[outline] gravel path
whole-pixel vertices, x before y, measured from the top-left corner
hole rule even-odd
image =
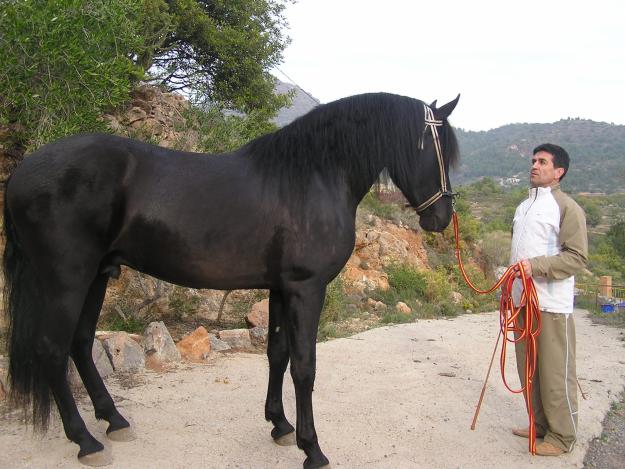
[[[527,424],[522,397],[505,391],[497,367],[493,368],[476,430],[469,429],[496,335],[498,320],[494,313],[466,315],[450,320],[426,320],[411,324],[376,329],[348,338],[318,344],[318,367],[314,398],[316,424],[320,443],[334,468],[497,468],[581,468],[590,442],[602,432],[602,420],[625,385],[625,356],[618,329],[594,324],[580,311],[577,317],[578,375],[589,400],[580,401],[579,440],[573,453],[557,458],[532,457],[527,451],[527,440],[512,436],[510,428]],[[262,419],[267,376],[267,361],[263,355],[241,354],[215,355],[207,365],[183,365],[168,373],[145,372],[132,381],[112,379],[107,383],[122,412],[133,420],[139,437],[131,443],[110,443],[103,437],[104,425],[95,421],[88,401],[79,405],[88,425],[113,454],[114,461],[110,468],[301,468],[304,456],[295,446],[279,447],[269,437],[270,425]],[[66,440],[57,421],[45,437],[37,437],[14,416],[3,416],[0,422],[0,467],[23,468],[82,468],[76,460],[77,447]],[[285,389],[285,412],[294,420],[295,406],[291,382],[287,374]],[[512,356],[509,376],[516,383]]]

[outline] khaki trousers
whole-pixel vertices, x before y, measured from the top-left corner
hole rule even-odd
[[[532,391],[532,402],[538,434],[545,434],[544,440],[568,452],[572,450],[576,440],[578,408],[575,351],[576,347],[575,328],[572,314],[552,313],[541,311],[541,331],[537,340],[537,367],[534,377]],[[516,343],[516,353],[518,373],[522,384],[525,379],[525,341]]]

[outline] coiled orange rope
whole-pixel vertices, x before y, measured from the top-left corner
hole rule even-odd
[[[535,419],[531,401],[532,391],[532,380],[536,369],[537,357],[537,338],[539,334],[541,321],[538,297],[532,278],[527,276],[521,262],[509,267],[501,277],[491,288],[484,290],[475,287],[466,274],[461,258],[459,228],[457,213],[454,210],[453,217],[456,255],[462,276],[471,289],[480,294],[489,294],[501,286],[500,313],[500,328],[499,333],[491,361],[491,366],[501,335],[504,339],[500,356],[500,366],[502,378],[506,388],[513,393],[523,393],[529,418],[529,450],[531,454],[536,454],[536,440]],[[511,342],[516,343],[525,340],[525,368],[524,373],[525,379],[521,389],[515,390],[509,386],[506,378],[505,369],[507,344]],[[519,307],[515,306],[512,296],[512,286],[517,275],[521,277],[523,289]],[[471,429],[474,429],[490,370],[490,365]]]

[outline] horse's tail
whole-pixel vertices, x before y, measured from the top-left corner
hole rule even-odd
[[[42,313],[41,291],[35,270],[20,245],[9,208],[8,192],[9,180],[5,186],[4,211],[4,232],[5,244],[3,260],[4,284],[3,292],[4,308],[7,326],[7,344],[9,356],[9,397],[12,403],[23,409],[26,419],[31,420],[27,412],[32,408],[32,422],[37,430],[46,430],[49,421],[51,400],[50,391],[45,375],[45,370],[36,352],[36,342],[37,326]]]

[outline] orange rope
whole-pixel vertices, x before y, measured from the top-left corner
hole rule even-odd
[[[497,282],[490,288],[486,290],[479,289],[471,282],[466,273],[461,259],[459,229],[457,214],[454,210],[453,219],[456,255],[462,276],[469,287],[479,294],[488,294],[501,286],[500,313],[500,330],[498,338],[503,335],[505,339],[502,343],[502,349],[500,357],[500,366],[502,378],[506,388],[513,393],[523,393],[529,418],[529,450],[531,454],[536,454],[536,443],[535,418],[531,402],[532,388],[532,380],[536,369],[537,357],[537,340],[540,330],[541,319],[538,298],[532,278],[527,276],[521,262],[509,267]],[[508,342],[516,343],[525,340],[525,379],[521,389],[515,390],[508,385],[505,372],[506,352]],[[523,289],[519,307],[515,307],[512,295],[512,285],[519,272]]]

